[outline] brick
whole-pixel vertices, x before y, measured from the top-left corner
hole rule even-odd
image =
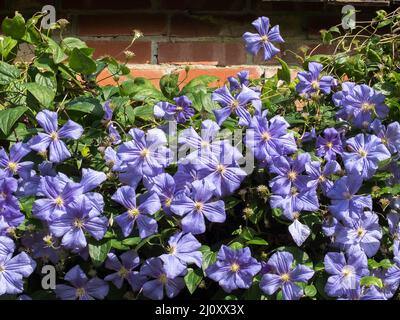
[[[84,9],[97,10],[126,10],[133,9],[131,10],[146,9],[151,9],[151,1],[149,0],[120,1],[116,2],[106,0],[61,0],[61,9],[69,9],[80,10]]]
[[[244,14],[236,15],[237,14],[230,15],[214,14],[216,15],[200,14],[193,15],[185,14],[174,14],[171,18],[170,36],[187,37],[217,36],[236,37],[241,37],[245,31],[254,30],[250,23],[258,17],[255,15],[242,15]]]
[[[160,5],[160,9],[175,10],[187,10],[210,11],[242,11],[246,6],[246,0],[195,0],[197,1],[189,0],[161,0]]]
[[[22,0],[14,0],[8,2],[8,11],[12,12],[17,11],[18,11],[25,15],[26,14],[30,14],[32,13],[41,11],[42,7],[46,5],[51,5],[56,6],[56,1],[54,0],[32,0],[28,1]]]
[[[189,62],[194,63],[198,62],[219,65],[231,65],[246,64],[246,55],[242,42],[228,42],[224,43],[220,42],[178,42],[176,43],[159,43],[158,58],[160,63],[171,63],[180,64]]]
[[[174,36],[187,37],[215,36],[219,34],[221,27],[221,25],[215,21],[212,20],[212,17],[208,16],[200,16],[178,15],[173,15],[171,18],[170,35]]]
[[[95,48],[94,57],[96,58],[107,55],[113,56],[115,58],[120,61],[125,61],[124,54],[121,52],[131,43],[128,41],[104,40],[87,40],[86,42],[89,47]],[[135,57],[128,62],[135,63],[149,63],[151,60],[151,43],[149,42],[139,41],[134,43],[132,47],[129,48],[129,50],[135,53]]]
[[[335,46],[329,45],[323,45],[317,46],[321,42],[310,40],[304,40],[300,39],[296,41],[295,40],[286,43],[281,47],[282,53],[280,57],[290,64],[296,64],[294,63],[300,64],[296,57],[292,52],[296,53],[301,56],[305,55],[304,54],[301,49],[306,47],[308,53],[315,48],[316,48],[313,52],[313,54],[329,54],[333,52]]]
[[[107,35],[111,36],[126,35],[131,35],[133,29],[138,29],[145,35],[165,35],[167,31],[167,23],[166,16],[161,14],[111,14],[107,15],[86,15],[78,16],[78,31],[80,35],[90,35],[94,36],[99,35]]]
[[[299,1],[271,1],[255,0],[251,0],[251,9],[255,11],[260,15],[269,15],[267,14],[274,11],[285,12],[303,11],[305,10],[316,11],[320,12],[326,7],[323,1],[319,2],[317,1],[313,2]]]

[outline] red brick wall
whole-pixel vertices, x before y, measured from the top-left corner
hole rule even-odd
[[[259,16],[264,15],[270,17],[272,24],[280,24],[281,32],[286,42],[281,45],[281,56],[290,63],[296,63],[295,55],[290,52],[298,52],[299,48],[304,46],[313,47],[319,40],[319,30],[341,22],[341,6],[331,5],[332,1],[276,1],[248,0],[79,0],[0,0],[0,6],[3,16],[16,10],[26,15],[38,10],[45,4],[53,4],[57,11],[57,18],[65,18],[70,21],[67,34],[80,37],[96,49],[95,56],[112,55],[121,60],[123,56],[122,51],[130,42],[133,29],[138,29],[145,35],[136,42],[131,49],[136,55],[131,62],[135,65],[133,70],[145,74],[148,66],[141,67],[135,64],[159,64],[151,68],[152,76],[158,77],[153,73],[170,71],[171,67],[191,64],[193,69],[209,70],[213,73],[220,72],[219,67],[243,65],[248,69],[255,65],[263,63],[260,58],[246,54],[241,36],[246,31],[252,31],[251,22]],[[361,6],[357,7],[363,10],[364,15],[370,16],[378,8]],[[263,72],[263,68],[252,68],[254,75]],[[224,75],[236,72],[237,67],[230,72],[223,68]],[[329,48],[321,48],[325,52]],[[274,64],[273,60],[268,64]]]

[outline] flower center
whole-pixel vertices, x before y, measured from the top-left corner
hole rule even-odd
[[[47,235],[43,237],[43,240],[47,246],[52,247],[53,245],[53,240],[51,235]]]
[[[58,138],[58,133],[54,131],[50,134],[50,138],[54,141],[58,140],[59,136]]]
[[[166,284],[168,281],[168,279],[165,273],[164,273],[159,276],[159,280],[162,284]]]
[[[179,112],[183,110],[183,107],[181,106],[177,106],[176,108],[176,112],[177,111]]]
[[[8,162],[8,168],[14,173],[17,171],[18,165],[16,162]]]
[[[57,196],[54,201],[56,205],[56,206],[61,207],[64,203],[64,202],[61,196]]]
[[[201,212],[203,208],[203,203],[199,202],[195,202],[195,207],[196,211]]]
[[[150,150],[146,148],[144,148],[140,153],[140,155],[144,158],[148,157],[150,154]]]
[[[364,158],[366,157],[368,153],[367,152],[365,149],[361,148],[359,150],[359,155]]]
[[[76,297],[79,298],[83,297],[84,296],[86,291],[85,292],[85,288],[80,287],[82,288],[77,288],[76,291]]]
[[[312,81],[311,85],[314,90],[318,90],[319,88],[319,82],[317,80],[313,80],[315,81]]]
[[[321,175],[320,175],[318,179],[319,182],[323,182],[327,180],[326,179],[325,176]]]
[[[138,209],[137,208],[133,208],[128,210],[128,215],[133,218],[138,216],[140,213]]]
[[[237,272],[240,270],[240,265],[235,262],[236,263],[232,263],[230,269],[231,271],[236,273]]]
[[[281,275],[281,280],[284,282],[288,282],[290,279],[290,275],[287,273],[285,273]]]
[[[218,173],[223,174],[225,171],[225,166],[221,164],[218,164],[216,168],[217,172],[220,172]]]
[[[271,138],[271,136],[269,132],[264,132],[262,135],[262,139],[265,141],[269,141]]]
[[[365,112],[373,111],[375,108],[375,104],[366,102],[367,103],[363,103],[361,108],[363,108],[361,109]]]
[[[0,272],[4,272],[5,271],[5,267],[2,265],[0,265]]]
[[[267,35],[263,35],[262,37],[261,35],[261,41],[265,43],[266,43],[270,40],[269,39]]]
[[[288,179],[291,181],[293,181],[297,178],[297,174],[296,172],[292,170],[293,171],[289,171],[288,175]]]
[[[118,272],[119,276],[123,278],[126,278],[128,275],[129,272],[123,265]]]
[[[298,194],[298,189],[296,187],[292,187],[290,190],[291,195],[295,196],[296,195]]]
[[[201,148],[205,148],[209,147],[210,143],[208,141],[204,140],[202,140],[201,144]]]
[[[333,145],[333,143],[332,142],[328,142],[327,144],[326,142],[326,147],[330,149],[332,149]]]
[[[239,105],[239,101],[238,100],[234,100],[231,104],[231,110],[235,110],[237,109]]]
[[[113,167],[115,165],[115,161],[113,160],[107,160],[106,164],[108,165],[106,166]]]
[[[343,197],[348,200],[350,200],[352,198],[352,194],[349,192],[347,191],[343,193]]]
[[[351,267],[347,266],[345,266],[342,271],[342,275],[345,277],[351,276],[353,275],[353,271]]]
[[[75,219],[73,224],[75,228],[77,228],[81,229],[84,225],[84,221],[82,219],[78,218]]]
[[[172,255],[173,255],[175,254],[177,250],[176,251],[176,246],[169,246],[166,248],[168,253]]]
[[[165,201],[165,205],[166,207],[170,207],[172,202],[172,199],[171,198],[167,198]]]
[[[360,239],[365,233],[365,229],[364,229],[361,227],[360,226],[357,230],[357,235]]]

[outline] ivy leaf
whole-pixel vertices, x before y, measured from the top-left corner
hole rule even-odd
[[[17,47],[18,41],[10,37],[4,37],[3,41],[1,43],[0,49],[0,53],[4,58],[4,59],[8,60],[10,53],[13,52],[14,54],[14,55],[9,57],[12,59],[16,54],[16,52],[18,49]]]
[[[7,137],[16,122],[28,109],[29,108],[22,106],[18,106],[20,107],[10,108],[5,110],[1,110],[0,113],[0,129]]]
[[[85,42],[77,38],[73,37],[67,37],[63,39],[61,43],[61,48],[68,54],[70,54],[74,48],[80,49],[85,48],[87,48],[87,46]]]
[[[21,39],[24,35],[26,30],[25,25],[25,21],[23,17],[20,13],[16,12],[14,17],[13,18],[9,18],[7,17],[3,20],[2,25],[2,29],[3,33],[7,36],[9,36],[17,40]]]
[[[219,80],[219,78],[215,76],[202,75],[193,79],[183,87],[179,95],[186,95],[191,92],[197,87],[203,87],[207,88],[210,84]]]
[[[55,98],[55,93],[51,88],[35,83],[31,82],[33,83],[28,83],[26,84],[26,88],[43,107],[49,108],[52,106],[54,98]]]
[[[66,104],[66,108],[64,109],[71,111],[78,111],[83,113],[92,114],[96,116],[97,117],[102,117],[104,113],[103,109],[100,102],[96,99],[91,97],[79,97],[72,100]]]
[[[313,285],[308,285],[304,288],[304,292],[307,297],[313,297],[317,294],[317,290],[315,286]]]
[[[71,53],[69,57],[69,66],[76,72],[88,75],[94,73],[97,69],[95,61],[89,56],[88,56],[86,50],[85,52],[85,48],[77,49],[79,48],[74,48]]]
[[[58,64],[65,60],[67,57],[63,50],[62,49],[58,44],[57,42],[50,38],[47,38],[49,49],[48,51],[52,54],[54,63],[57,64]]]
[[[93,244],[89,243],[88,247],[89,249],[89,254],[93,262],[94,266],[98,267],[99,266],[104,262],[111,248],[111,242],[112,241],[108,240],[106,242]]]
[[[190,293],[193,294],[196,289],[201,282],[201,281],[203,278],[203,273],[201,269],[196,269],[194,270],[190,268],[188,268],[188,272],[187,273],[184,277],[184,280],[187,288]]]
[[[383,283],[381,279],[374,276],[365,276],[367,277],[362,277],[360,281],[360,285],[369,287],[373,285],[377,286],[379,288],[383,288]]]
[[[214,252],[210,250],[206,251],[201,253],[203,253],[203,257],[202,268],[204,272],[208,267],[210,265],[214,263],[215,263],[217,254]]]
[[[0,85],[6,85],[15,80],[19,78],[21,74],[19,69],[13,65],[11,65],[5,62],[0,61]]]

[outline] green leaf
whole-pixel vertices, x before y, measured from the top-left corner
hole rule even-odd
[[[138,117],[143,119],[144,120],[149,120],[153,118],[154,110],[153,112],[154,108],[152,106],[148,105],[143,105],[145,106],[140,106],[133,109],[135,117]]]
[[[57,81],[55,77],[52,72],[45,72],[41,73],[37,73],[35,77],[35,82],[40,85],[41,85],[50,89],[52,89],[52,90],[55,94],[57,90]]]
[[[317,290],[315,286],[313,285],[308,285],[304,288],[304,292],[307,297],[313,297],[317,294]]]
[[[86,54],[86,52],[82,49],[74,48],[71,53],[69,57],[69,66],[76,72],[88,75],[94,73],[96,70],[96,64],[94,60]]]
[[[277,72],[278,79],[284,81],[288,83],[290,83],[291,79],[291,76],[289,67],[285,61],[279,58],[275,58],[280,62],[281,66],[281,67]]]
[[[193,79],[183,87],[179,95],[186,95],[190,92],[191,92],[197,87],[202,86],[200,87],[205,87],[207,88],[210,84],[219,80],[219,78],[215,76],[202,75]]]
[[[172,74],[167,74],[163,76],[160,80],[160,88],[165,97],[169,99],[171,99],[179,95],[179,88],[178,84],[179,78],[179,74],[177,73],[170,73]]]
[[[79,97],[72,100],[66,104],[66,108],[65,109],[69,111],[77,111],[88,114],[92,114],[98,117],[102,117],[104,113],[102,106],[100,102],[100,101],[95,98],[89,97]]]
[[[231,247],[233,249],[238,250],[236,249],[241,249],[243,248],[243,244],[239,242],[236,241],[229,245],[229,247]]]
[[[129,247],[134,246],[140,243],[141,239],[140,237],[131,237],[133,238],[129,238],[122,240],[122,245],[131,246]]]
[[[3,33],[7,36],[9,36],[17,40],[21,39],[24,36],[26,28],[25,27],[25,21],[22,15],[17,12],[16,12],[14,17],[13,18],[9,18],[7,17],[3,20],[2,25],[2,29]]]
[[[112,241],[108,240],[106,242],[91,244],[90,242],[88,246],[89,250],[89,254],[92,260],[94,265],[97,267],[101,265],[105,260],[111,248],[111,242]]]
[[[10,37],[3,37],[3,41],[0,44],[0,53],[4,59],[8,60],[9,58],[13,58],[16,54],[18,41]],[[9,57],[9,56],[12,51],[15,54],[11,57]]]
[[[379,288],[383,288],[383,283],[381,279],[377,277],[373,276],[367,276],[361,278],[360,283],[361,286],[365,286],[369,287],[373,285],[377,286]]]
[[[111,247],[118,250],[129,250],[130,248],[129,246],[125,245],[122,244],[122,241],[116,240],[117,239],[112,239],[111,242]]]
[[[61,48],[68,54],[70,54],[74,48],[80,49],[88,47],[85,42],[77,38],[73,37],[65,37],[61,42]]]
[[[22,211],[26,213],[25,214],[27,218],[31,218],[32,217],[31,213],[32,209],[32,205],[35,200],[35,197],[24,197],[19,199],[20,206]]]
[[[33,83],[28,83],[25,85],[27,90],[28,90],[41,105],[47,108],[51,108],[53,101],[55,97],[55,93],[51,88],[35,83],[31,82]]]
[[[393,20],[391,19],[386,19],[378,23],[377,28],[378,29],[385,27],[391,24],[392,22],[393,24]]]
[[[201,282],[201,281],[203,278],[203,273],[201,269],[196,269],[194,270],[190,268],[188,268],[188,272],[187,273],[184,277],[184,280],[187,288],[190,293],[193,294],[196,289]]]
[[[384,259],[379,262],[378,262],[373,259],[368,259],[368,267],[371,269],[376,269],[381,268],[388,269],[393,266],[393,265],[389,259]]]
[[[202,268],[204,272],[208,267],[210,265],[214,263],[215,263],[217,254],[214,252],[210,250],[211,251],[207,251],[203,252],[203,257]]]
[[[22,106],[18,106],[20,107],[10,108],[5,110],[1,110],[0,113],[0,129],[7,137],[16,122],[28,109],[29,108]]]
[[[325,267],[323,262],[319,262],[315,265],[314,269],[316,272],[321,271],[322,271],[326,268]]]
[[[247,245],[268,245],[268,242],[265,240],[261,238],[255,237],[255,238],[246,242]]]
[[[52,54],[54,63],[57,64],[58,64],[64,61],[67,57],[67,56],[59,45],[52,39],[48,37],[48,38],[45,39],[48,41],[49,50],[46,50]]]
[[[0,61],[0,85],[6,85],[15,80],[19,78],[21,74],[19,69],[13,65],[11,65],[5,62]]]

